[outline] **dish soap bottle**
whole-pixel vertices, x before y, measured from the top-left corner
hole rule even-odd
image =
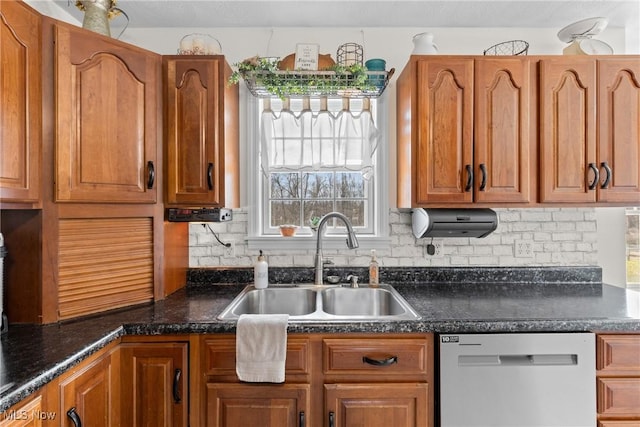
[[[376,257],[376,251],[371,249],[371,260],[369,266],[369,286],[379,286],[379,264]]]
[[[259,255],[256,262],[254,266],[254,285],[256,289],[263,289],[268,287],[268,264],[263,254],[263,250],[259,250]]]

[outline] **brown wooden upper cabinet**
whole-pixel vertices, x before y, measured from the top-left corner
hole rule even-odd
[[[119,203],[155,203],[157,199],[157,184],[161,167],[158,163],[158,151],[161,146],[157,129],[160,115],[161,65],[160,55],[72,26],[59,23],[54,26],[55,50],[55,142],[56,146],[55,177],[55,201],[60,202]]]
[[[165,92],[165,103],[166,195],[166,205],[202,207],[239,206],[238,121],[238,85],[227,85],[227,80],[232,71],[223,56],[164,56],[163,61]]]
[[[440,205],[460,206],[465,204],[488,203],[528,204],[535,201],[535,174],[536,146],[531,127],[535,84],[531,76],[531,65],[528,58],[479,58],[459,56],[412,56],[397,82],[398,207],[418,207]]]
[[[27,203],[26,207],[40,202],[40,182],[42,131],[41,53],[40,49],[41,31],[41,16],[22,2],[12,1],[0,1],[0,198],[0,202]]]
[[[634,56],[616,57],[571,57],[543,58],[540,62],[540,202],[564,203],[605,202],[620,204],[640,204],[640,57]]]

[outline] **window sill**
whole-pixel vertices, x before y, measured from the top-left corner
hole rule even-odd
[[[249,250],[258,250],[266,248],[288,250],[300,250],[315,251],[317,238],[310,235],[302,236],[284,237],[276,235],[272,236],[249,236],[247,240]],[[386,237],[357,235],[360,250],[369,250],[373,249],[380,250],[390,249],[390,238]],[[347,236],[323,236],[322,245],[322,249],[343,249],[348,250],[345,241]]]

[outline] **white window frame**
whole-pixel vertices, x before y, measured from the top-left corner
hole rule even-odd
[[[316,236],[312,234],[297,234],[293,237],[284,238],[279,235],[261,234],[263,214],[262,194],[266,187],[262,185],[260,166],[259,100],[242,87],[241,93],[242,105],[245,109],[244,114],[246,125],[242,128],[243,151],[241,168],[242,174],[247,180],[245,184],[247,213],[247,241],[249,250],[280,249],[309,250],[315,249]],[[390,248],[389,225],[389,165],[388,110],[385,99],[386,95],[376,98],[376,125],[380,131],[380,135],[376,151],[376,172],[373,192],[374,212],[375,217],[372,222],[374,232],[370,234],[357,234],[361,250]],[[339,249],[345,247],[345,233],[334,234],[328,229],[324,231],[323,249]]]

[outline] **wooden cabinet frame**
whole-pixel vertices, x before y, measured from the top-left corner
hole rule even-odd
[[[202,380],[193,386],[201,400],[192,404],[192,409],[199,408],[198,415],[191,414],[192,424],[222,427],[232,422],[221,412],[226,404],[235,407],[234,416],[239,417],[247,414],[236,410],[248,405],[258,408],[255,413],[263,417],[273,408],[283,425],[297,425],[299,412],[305,412],[306,425],[321,426],[328,425],[328,413],[340,411],[349,400],[361,408],[368,406],[371,411],[408,421],[407,426],[434,427],[434,385],[433,334],[349,334],[289,334],[284,384],[252,384],[239,382],[235,373],[235,336],[230,334],[208,335],[193,338],[191,348],[198,346],[196,362],[198,371],[191,374]],[[377,359],[397,358],[386,366],[367,363],[362,357]],[[344,415],[335,415],[335,421],[344,421]],[[243,417],[244,424],[251,421]]]

